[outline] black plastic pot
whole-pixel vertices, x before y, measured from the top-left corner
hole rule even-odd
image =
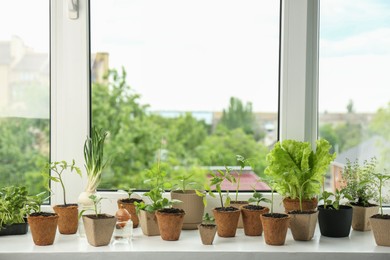
[[[319,214],[318,219],[321,235],[329,237],[345,237],[349,236],[351,228],[352,216],[352,207],[343,205],[342,204],[338,210],[328,207],[325,210],[323,204],[318,207]]]
[[[26,234],[28,230],[28,224],[26,223],[17,223],[19,224],[14,224],[3,227],[5,228],[0,229],[0,236],[11,235],[19,235]]]

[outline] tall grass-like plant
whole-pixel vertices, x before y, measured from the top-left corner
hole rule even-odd
[[[91,136],[87,138],[84,144],[84,152],[85,166],[88,178],[88,183],[86,191],[92,192],[96,191],[97,188],[100,183],[101,179],[101,174],[103,170],[107,164],[107,161],[104,161],[104,143],[107,136],[107,132],[102,129],[97,129],[96,127],[92,127]]]

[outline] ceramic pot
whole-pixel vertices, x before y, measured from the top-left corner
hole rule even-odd
[[[184,191],[178,190],[180,191],[171,191],[171,199],[176,199],[181,201],[181,203],[175,204],[175,208],[183,209],[185,212],[184,220],[182,230],[195,230],[202,221],[204,210],[203,199],[196,194],[195,190],[188,190]]]

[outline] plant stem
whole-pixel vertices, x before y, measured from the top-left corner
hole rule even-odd
[[[60,183],[62,187],[63,191],[63,195],[64,205],[67,205],[66,200],[66,193],[64,184],[60,173],[59,176]]]
[[[380,183],[379,184],[379,203],[381,214],[382,215],[383,215],[382,200],[382,187],[383,183],[382,182],[382,178],[379,178]]]

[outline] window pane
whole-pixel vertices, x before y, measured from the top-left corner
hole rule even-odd
[[[0,35],[0,187],[11,185],[27,185],[29,190],[33,194],[44,190],[41,174],[42,166],[48,161],[49,155],[49,0],[16,0],[3,2],[0,11],[0,22],[1,26]]]
[[[210,167],[237,166],[236,155],[241,155],[252,160],[255,168],[245,171],[247,182],[242,182],[242,189],[251,190],[251,184],[262,190],[264,186],[255,182],[265,167],[265,156],[270,145],[277,141],[279,33],[279,1],[197,0],[138,1],[116,0],[107,5],[106,0],[91,1],[92,102],[92,112],[93,124],[110,132],[107,148],[111,163],[104,175],[100,188],[122,188],[126,186],[149,189],[144,183],[145,171],[153,166],[159,158],[167,167],[168,178],[191,171],[199,182],[204,182]],[[104,77],[110,68],[109,78]]]
[[[347,158],[352,162],[358,159],[360,164],[374,156],[378,159],[380,169],[386,168],[390,169],[389,159],[390,153],[390,93],[388,71],[390,64],[390,19],[389,15],[390,5],[389,1],[373,0],[362,0],[346,1],[329,0],[321,2],[320,69],[320,135],[331,142],[338,155],[335,163],[341,167],[346,163]]]

